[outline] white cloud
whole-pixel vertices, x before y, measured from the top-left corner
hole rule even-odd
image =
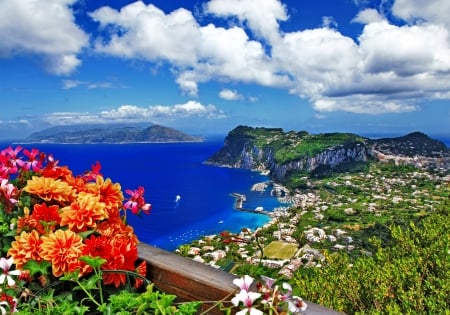
[[[94,50],[98,53],[129,59],[137,59],[157,64],[167,64],[174,75],[176,82],[184,94],[198,96],[202,83],[212,81],[246,83],[285,89],[292,93],[309,100],[317,112],[343,111],[373,114],[417,110],[421,100],[450,99],[450,21],[447,16],[450,6],[449,0],[382,0],[379,9],[362,9],[351,22],[365,24],[361,34],[355,39],[342,35],[334,18],[324,17],[321,28],[283,32],[279,23],[289,19],[286,6],[277,0],[209,0],[204,6],[204,13],[209,14],[208,24],[202,26],[190,11],[181,8],[167,13],[153,5],[138,1],[127,5],[118,10],[105,6],[89,14],[99,25],[99,31],[105,36],[96,38]],[[31,0],[0,1],[0,57],[27,54],[40,56],[47,70],[57,75],[68,74],[81,65],[80,52],[87,46],[89,38],[75,22],[71,6],[76,0],[42,1],[38,4]],[[145,117],[173,117],[177,115],[215,117],[223,115],[212,105],[206,106],[193,101],[183,104],[170,106],[124,107],[100,114],[118,119]],[[111,83],[68,80],[62,82],[65,89],[83,86],[88,88],[113,87]],[[242,97],[237,91],[224,90],[218,95],[226,100]],[[405,25],[394,24],[388,20],[393,16],[406,21]],[[354,0],[356,4],[366,7],[368,1]],[[229,25],[224,27],[214,23],[218,17],[220,25]],[[93,114],[92,119],[100,119]]]
[[[87,81],[83,81],[66,79],[67,80],[62,80],[63,89],[71,89],[76,88],[81,86],[85,86],[89,89],[106,88],[112,88],[116,86],[113,83],[109,82],[95,82],[97,83]]]
[[[101,112],[99,116],[103,119],[111,120],[126,120],[147,121],[155,119],[168,118],[200,117],[211,118],[224,118],[224,113],[213,105],[202,105],[201,103],[194,101],[189,101],[183,104],[170,105],[156,105],[145,107],[141,107],[133,105],[123,105],[116,109],[108,111]]]
[[[446,25],[447,28],[450,28],[450,21],[449,17],[450,7],[450,1],[446,0],[429,0],[425,1],[421,0],[396,0],[392,6],[392,10],[393,14],[409,22],[414,23],[415,21],[419,21],[424,20],[431,23],[441,24]]]
[[[414,105],[399,103],[389,100],[380,100],[375,98],[362,96],[346,98],[321,98],[313,103],[313,107],[317,112],[322,113],[337,111],[345,111],[360,114],[368,114],[391,113],[398,113],[416,111],[417,107]]]
[[[362,9],[352,21],[365,24],[359,37],[355,40],[340,33],[336,21],[329,17],[324,17],[322,28],[283,32],[278,22],[288,20],[287,8],[278,0],[211,0],[204,5],[205,13],[230,21],[239,21],[224,28],[211,23],[203,26],[198,23],[192,13],[184,9],[179,9],[167,14],[153,5],[136,2],[117,10],[104,7],[90,14],[110,36],[110,40],[99,39],[96,46],[98,52],[128,58],[137,58],[153,62],[169,62],[181,89],[188,95],[197,96],[199,92],[199,84],[212,80],[250,83],[270,87],[284,88],[297,95],[310,101],[317,112],[344,111],[364,114],[391,113],[418,110],[417,104],[422,100],[448,98],[450,87],[450,43],[449,24],[445,9],[450,5],[447,0],[407,0],[382,1],[378,9]],[[389,22],[390,15],[406,20],[408,24],[400,26]],[[231,91],[222,91],[220,97],[231,99],[237,96]],[[367,2],[354,0],[356,4],[366,7]],[[155,111],[161,113],[169,108],[163,107]]]
[[[363,23],[361,24],[366,24],[374,22],[379,22],[383,20],[384,20],[384,18],[377,10],[373,9],[365,9],[361,11],[357,14],[357,15],[352,21],[352,22]]]
[[[365,114],[395,113],[419,110],[418,103],[424,100],[438,99],[449,95],[450,85],[450,49],[449,30],[439,23],[434,24],[429,22],[402,26],[397,26],[390,23],[375,10],[369,9],[360,12],[353,21],[366,24],[357,43],[335,30],[325,28],[286,33],[280,45],[273,47],[272,57],[277,59],[284,72],[292,74],[293,82],[290,92],[310,100],[317,112],[343,111]]]
[[[288,18],[286,7],[278,0],[260,0],[256,1],[252,0],[212,0],[206,3],[206,12],[221,17],[237,17],[242,22],[246,22],[251,30],[258,36],[270,42],[275,42],[280,38],[280,33],[278,21],[286,21]]]
[[[236,91],[237,90],[224,89],[219,92],[219,97],[223,99],[231,101],[235,100],[239,100],[243,99],[243,96]]]
[[[64,89],[70,89],[75,88],[83,84],[86,84],[82,81],[76,80],[62,80],[63,88]]]
[[[100,123],[110,123],[114,122],[121,123],[138,123],[143,122],[164,123],[171,122],[185,118],[210,119],[221,119],[226,117],[223,111],[218,109],[213,105],[204,105],[195,101],[189,101],[183,104],[167,105],[156,105],[144,107],[133,105],[122,105],[115,109],[99,112],[101,113],[79,112],[56,112],[47,114],[42,118],[50,125],[62,125]]]
[[[199,31],[199,27],[191,12],[185,9],[178,9],[166,15],[163,11],[151,4],[147,5],[140,1],[138,1],[123,7],[120,11],[115,10],[109,7],[103,7],[89,14],[103,28],[111,27],[111,38],[106,45],[105,40],[99,39],[96,44],[96,50],[100,52],[128,58],[138,58],[146,60],[166,60],[179,66],[188,65],[196,62],[197,58],[197,49],[200,37]]]
[[[198,83],[214,80],[231,80],[243,82],[254,82],[267,86],[282,86],[288,84],[288,79],[286,75],[278,73],[270,58],[265,52],[263,44],[255,40],[251,40],[244,29],[236,26],[228,28],[218,27],[213,24],[201,26],[195,20],[191,12],[184,9],[179,9],[167,14],[150,4],[146,5],[141,2],[136,2],[117,10],[107,7],[103,7],[91,13],[91,17],[100,24],[103,29],[107,30],[110,40],[102,39],[97,40],[96,51],[102,53],[128,58],[138,58],[153,62],[165,61],[170,63],[177,77],[176,81],[185,93],[192,96],[196,96],[198,92]],[[271,7],[278,10],[283,8],[278,1],[268,1],[269,4],[276,4],[266,9],[269,16]],[[248,18],[252,20],[257,19],[258,13],[254,12]],[[284,16],[280,13],[276,13],[277,19]],[[248,5],[255,2],[245,2]]]
[[[27,54],[36,55],[42,58],[43,64],[48,72],[58,75],[69,74],[81,64],[80,60],[77,56],[80,52],[88,43],[88,35],[77,26],[74,21],[73,13],[70,7],[76,0],[45,1],[19,0],[10,1],[4,0],[0,2],[0,57],[8,57],[20,54]]]
[[[329,28],[336,28],[338,27],[338,23],[337,22],[334,18],[335,17],[329,16],[323,16],[322,19],[322,27]]]
[[[423,74],[427,73],[432,75],[438,71],[446,72],[450,70],[450,48],[448,40],[449,33],[446,29],[438,25],[428,24],[398,27],[387,23],[385,20],[377,23],[371,23],[365,26],[363,34],[359,37],[360,43],[361,60],[364,65],[364,69],[368,74],[393,72],[398,76],[410,76]]]

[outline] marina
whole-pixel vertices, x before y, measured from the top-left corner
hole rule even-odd
[[[234,207],[236,210],[254,213],[258,213],[268,215],[272,214],[270,213],[272,212],[263,209],[263,207],[257,207],[254,209],[245,208],[244,205],[244,204],[246,201],[246,195],[237,193],[232,193],[231,195],[236,198],[235,206]]]

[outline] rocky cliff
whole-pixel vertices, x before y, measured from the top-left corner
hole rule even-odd
[[[230,132],[225,139],[223,147],[209,158],[205,163],[220,166],[266,171],[275,180],[283,182],[287,177],[293,174],[320,173],[348,170],[354,167],[378,158],[381,151],[386,154],[395,151],[395,154],[409,156],[416,154],[433,156],[450,156],[449,151],[447,147],[438,141],[432,139],[421,133],[413,133],[404,137],[373,140],[353,134],[344,133],[310,134],[306,131],[296,132],[286,132],[278,128],[255,128],[244,126],[239,126]]]

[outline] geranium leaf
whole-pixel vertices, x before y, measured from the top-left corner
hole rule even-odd
[[[45,261],[38,262],[35,260],[30,260],[24,265],[24,269],[30,271],[30,275],[33,276],[39,273],[44,275],[48,274],[48,271],[51,266],[51,264],[49,262]]]
[[[94,257],[90,256],[82,256],[78,259],[83,262],[94,268],[98,268],[102,265],[107,262],[107,260],[98,256]]]

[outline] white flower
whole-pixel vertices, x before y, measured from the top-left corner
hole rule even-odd
[[[4,307],[6,306],[8,307],[9,306],[8,302],[4,301],[3,301],[1,302],[0,303],[0,311],[2,315],[6,315],[7,313],[7,308]]]
[[[11,271],[9,270],[11,267],[13,263],[13,259],[12,257],[8,259],[2,257],[1,259],[0,257],[0,268],[3,272],[0,276],[0,285],[5,283],[6,280],[9,287],[10,286],[14,286],[15,284],[15,280],[10,276],[18,276],[22,273],[21,272],[20,270],[15,270]]]
[[[240,288],[242,290],[249,291],[249,289],[254,280],[255,279],[247,275],[243,276],[245,277],[238,278],[233,280],[233,284],[234,284]]]
[[[236,295],[231,301],[234,306],[238,306],[241,301],[244,305],[244,309],[236,313],[236,315],[244,315],[248,313],[251,315],[263,315],[263,312],[253,307],[253,305],[254,301],[258,299],[261,295],[260,293],[250,292],[247,291],[243,289],[237,294]]]

